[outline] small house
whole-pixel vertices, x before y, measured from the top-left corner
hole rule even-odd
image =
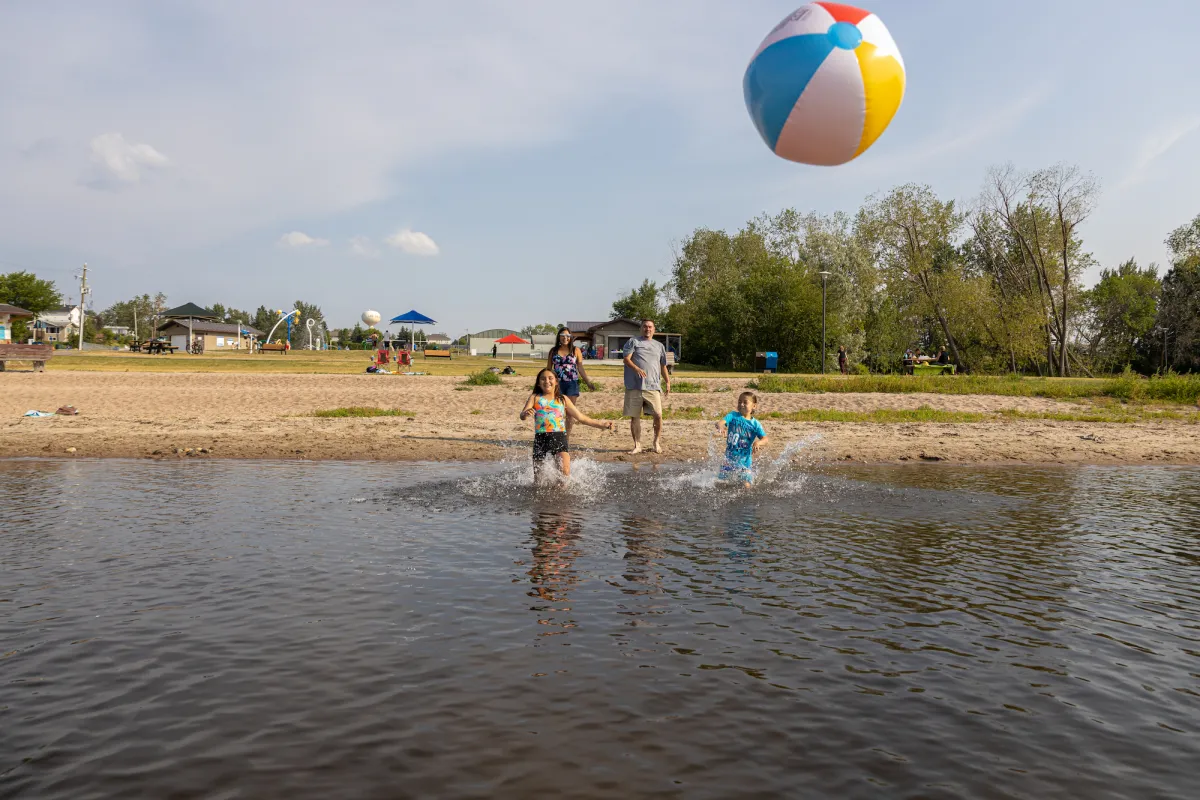
[[[12,305],[4,304],[0,304],[0,344],[7,344],[12,342],[12,322],[17,319],[26,319],[35,317],[32,313],[22,308]]]
[[[81,316],[81,310],[79,306],[63,306],[54,309],[50,309],[35,316],[33,326],[33,333],[35,341],[48,343],[57,342],[69,342],[78,333]]]
[[[594,346],[596,358],[620,359],[621,352],[628,341],[641,335],[641,321],[621,317],[602,322],[570,321],[567,324],[579,345],[587,354]],[[661,343],[678,361],[681,357],[681,334],[660,331],[656,330],[654,338]]]

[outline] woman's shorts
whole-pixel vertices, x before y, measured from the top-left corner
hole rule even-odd
[[[562,394],[569,397],[576,398],[580,396],[580,385],[578,380],[560,379],[559,383]]]
[[[534,433],[533,456],[534,461],[542,461],[548,456],[569,452],[569,445],[566,432],[561,431],[556,432]]]

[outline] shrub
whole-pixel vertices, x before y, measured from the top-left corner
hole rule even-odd
[[[484,369],[479,371],[469,374],[463,383],[469,386],[483,386],[502,385],[503,381],[499,375]]]

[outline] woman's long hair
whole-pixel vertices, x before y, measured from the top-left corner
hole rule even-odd
[[[566,326],[561,326],[556,333],[555,342],[553,353],[557,354],[561,345],[559,338],[565,330],[565,332],[571,333],[570,329]],[[568,351],[567,356],[573,355],[575,347],[574,346],[574,338],[572,333],[572,339],[567,343]]]
[[[549,373],[554,379],[554,400],[562,401],[563,397],[561,389],[561,383],[558,379],[553,370],[548,368],[542,368],[535,378],[535,382],[532,389],[532,393],[539,396],[545,396],[540,386],[540,379],[543,373]]]

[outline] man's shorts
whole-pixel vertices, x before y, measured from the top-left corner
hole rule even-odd
[[[640,418],[644,413],[654,417],[662,417],[662,391],[656,391],[632,389],[626,389],[624,397],[623,417]]]
[[[557,432],[534,433],[533,458],[535,462],[543,461],[546,457],[569,452],[569,445],[567,434],[561,430]]]

